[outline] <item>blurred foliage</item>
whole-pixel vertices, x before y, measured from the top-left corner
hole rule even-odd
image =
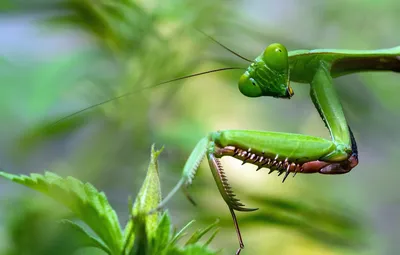
[[[221,129],[255,129],[302,133],[329,137],[309,98],[308,86],[293,83],[296,97],[291,100],[245,99],[237,91],[236,86],[240,73],[235,71],[209,75],[141,91],[144,87],[187,74],[221,67],[246,65],[243,61],[228,53],[199,33],[194,28],[204,31],[247,58],[253,58],[271,42],[281,42],[290,49],[309,48],[334,48],[367,49],[392,47],[399,44],[400,36],[394,32],[400,22],[398,0],[368,1],[253,1],[173,0],[163,1],[16,0],[0,2],[0,12],[2,39],[0,43],[0,118],[5,125],[0,125],[0,160],[2,168],[25,173],[46,169],[92,183],[106,192],[121,221],[130,221],[124,198],[141,186],[148,159],[148,148],[151,143],[165,144],[167,149],[161,156],[163,163],[161,174],[163,189],[168,190],[177,180],[185,160],[198,140],[210,131]],[[398,90],[398,73],[368,73],[339,78],[334,81],[359,146],[361,164],[349,174],[342,176],[299,176],[281,186],[280,180],[248,166],[241,166],[236,160],[223,160],[236,192],[261,210],[252,214],[238,215],[246,248],[241,254],[396,254],[400,247],[398,242],[400,203],[397,185],[398,176],[397,163],[399,136],[396,128],[400,125]],[[66,211],[51,210],[41,198],[28,199],[19,198],[15,187],[0,183],[0,199],[4,205],[0,209],[0,238],[13,241],[0,243],[0,254],[7,248],[8,254],[28,254],[30,245],[37,243],[31,254],[53,254],[53,246],[65,245],[66,255],[78,240],[66,241],[68,234],[58,234],[59,224],[46,234],[39,226],[50,226],[53,217],[65,218]],[[219,216],[221,230],[212,246],[230,255],[237,249],[237,243],[230,215],[213,184],[211,176],[206,166],[200,171],[192,190],[200,205],[193,209],[179,194],[169,205],[173,221],[182,224],[194,217],[201,219],[200,226]],[[140,91],[129,97],[119,99],[59,121],[68,114],[131,91]],[[21,26],[28,27],[37,32],[14,38],[12,31],[18,36],[18,28],[2,29],[28,18]],[[16,193],[14,200],[18,207],[13,206],[8,194]],[[88,249],[76,254],[94,254],[94,249]],[[146,224],[135,229],[143,232]],[[57,42],[51,38],[62,36]],[[26,225],[31,231],[23,231]]]
[[[302,236],[321,244],[328,246],[339,248],[356,249],[363,249],[367,244],[365,232],[370,229],[365,226],[364,219],[360,219],[359,215],[354,212],[350,212],[342,213],[347,208],[341,208],[336,204],[332,204],[321,201],[320,203],[314,205],[309,203],[292,200],[284,200],[281,198],[266,195],[262,196],[251,196],[247,198],[259,204],[264,205],[259,214],[247,214],[240,219],[241,226],[245,228],[259,225],[274,226],[297,232]],[[210,213],[202,217],[203,221],[208,221],[219,214]],[[227,218],[220,222],[222,226],[228,227],[232,225],[231,219]]]
[[[171,235],[171,224],[170,217],[167,211],[149,214],[161,201],[161,194],[157,159],[162,150],[156,152],[153,145],[151,153],[151,157],[146,178],[135,202],[131,208],[130,219],[122,235],[122,233],[116,213],[110,205],[104,193],[98,191],[89,183],[85,184],[72,177],[63,178],[51,172],[47,172],[43,175],[35,174],[28,176],[21,176],[0,172],[0,176],[46,194],[69,209],[74,217],[83,222],[86,226],[70,220],[62,219],[56,233],[51,227],[41,231],[46,238],[44,244],[45,249],[29,239],[20,238],[25,235],[25,229],[37,229],[36,223],[42,226],[55,226],[48,218],[43,218],[44,214],[34,210],[32,214],[27,216],[15,230],[18,234],[14,237],[14,242],[22,249],[19,254],[47,254],[50,248],[50,254],[70,254],[83,247],[92,247],[101,249],[104,253],[112,255],[127,254],[131,255],[160,254],[184,254],[188,255],[201,254],[215,254],[206,247],[215,236],[215,231],[203,246],[198,243],[200,238],[215,227],[215,223],[204,229],[197,230],[188,240],[182,248],[177,246],[177,241],[186,233],[182,232],[193,222],[186,225],[179,233]],[[89,228],[95,235],[88,232],[85,228]],[[67,241],[60,243],[61,239]]]

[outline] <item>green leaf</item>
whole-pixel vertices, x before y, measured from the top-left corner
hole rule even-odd
[[[180,239],[188,233],[185,233],[185,230],[189,228],[195,221],[196,220],[193,220],[191,221],[184,226],[173,238],[170,243],[170,244],[174,244]]]
[[[148,215],[144,214],[140,214],[132,217],[135,223],[134,226],[134,234],[135,238],[133,246],[129,254],[130,255],[150,255],[149,249],[148,236],[146,229],[146,224]]]
[[[61,220],[60,223],[62,224],[63,228],[69,230],[67,231],[75,233],[77,238],[80,242],[80,245],[84,246],[95,247],[99,248],[106,252],[107,254],[111,254],[111,253],[107,246],[100,240],[96,237],[87,232],[83,227],[76,223],[69,220]]]
[[[155,236],[152,240],[152,245],[151,250],[152,248],[152,254],[161,254],[162,251],[166,249],[170,240],[171,236],[171,221],[167,210],[163,214],[155,232]]]
[[[220,230],[220,228],[216,228],[218,229],[215,229],[211,236],[209,238],[204,244],[204,246],[208,246],[216,236],[219,232]]]
[[[219,220],[218,219],[212,224],[203,229],[196,230],[186,243],[185,245],[188,245],[197,243],[201,238],[202,237],[207,233],[213,228],[219,224]]]
[[[51,197],[55,200],[69,208],[75,215],[89,226],[100,238],[110,250],[112,254],[120,254],[122,236],[117,216],[103,192],[99,192],[89,183],[85,184],[78,180],[72,177],[63,178],[53,173],[47,172],[43,175],[37,174],[32,174],[29,176],[23,175],[19,176],[3,172],[0,172],[0,176],[41,192]]]
[[[140,214],[148,214],[152,210],[158,206],[161,201],[161,192],[159,176],[157,159],[163,149],[156,151],[153,143],[151,150],[151,157],[146,177],[140,190],[133,206],[131,215],[136,216]],[[146,224],[146,232],[149,239],[154,238],[156,230],[161,217],[159,212],[153,214],[149,215],[145,218]],[[134,228],[134,223],[132,219],[130,219],[127,224],[124,231],[124,247],[130,248],[132,246],[133,238],[131,236],[132,229]]]

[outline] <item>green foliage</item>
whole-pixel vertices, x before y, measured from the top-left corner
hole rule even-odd
[[[144,214],[148,212],[157,207],[160,203],[162,198],[161,193],[157,159],[163,148],[158,151],[154,151],[154,144],[151,149],[152,151],[152,155],[147,174],[146,178],[139,192],[134,205],[132,209],[132,215]],[[148,232],[152,229],[156,229],[161,217],[159,212],[145,217],[147,230]]]
[[[2,234],[0,243],[1,255],[17,255],[21,254],[28,255],[52,255],[56,254],[63,255],[68,255],[75,254],[76,250],[83,246],[87,246],[86,249],[91,251],[90,255],[99,254],[108,254],[95,246],[96,240],[92,240],[80,232],[78,227],[82,227],[87,232],[91,231],[78,221],[79,226],[72,226],[66,222],[72,220],[66,220],[72,215],[64,207],[55,205],[54,201],[49,200],[45,197],[33,193],[32,196],[20,196],[11,198],[12,194],[7,194],[7,199],[2,201],[0,208],[6,211],[12,211],[12,213],[1,215],[6,232],[6,235]]]
[[[64,219],[60,221],[61,225],[67,230],[68,229],[73,232],[74,232],[76,239],[80,241],[80,246],[85,247],[87,246],[100,248],[108,254],[112,254],[107,245],[104,244],[102,240],[92,235],[80,225],[72,221]]]
[[[186,243],[186,245],[194,244],[198,242],[201,238],[202,237],[212,229],[216,226],[218,225],[219,221],[218,219],[216,222],[203,229],[200,229],[195,232],[188,240]],[[218,228],[211,236],[209,240],[205,243],[210,243],[213,238],[215,235],[216,232],[217,234]]]
[[[111,255],[132,255],[185,254],[189,255],[202,254],[216,254],[206,247],[215,235],[214,232],[204,246],[199,243],[200,238],[216,226],[217,222],[201,230],[196,230],[183,247],[178,247],[177,240],[183,235],[183,231],[187,226],[176,235],[172,235],[171,219],[168,212],[149,214],[161,201],[161,193],[157,159],[162,150],[156,151],[153,144],[151,151],[151,158],[146,177],[136,199],[131,211],[131,217],[125,229],[123,236],[116,213],[109,203],[104,193],[98,191],[89,183],[84,183],[72,177],[63,178],[51,172],[47,172],[43,175],[38,174],[24,175],[20,176],[0,171],[0,176],[45,194],[67,207],[76,217],[86,224],[94,234],[90,233],[85,227],[71,220],[63,219],[60,223],[63,229],[74,235],[78,241],[78,247],[96,247]]]
[[[250,200],[257,204],[261,205],[259,213],[246,214],[239,218],[239,223],[242,228],[251,227],[255,225],[262,225],[271,229],[278,227],[285,230],[286,235],[297,233],[316,243],[325,245],[332,248],[346,249],[350,251],[362,250],[367,244],[367,233],[369,227],[356,212],[342,206],[338,203],[321,202],[314,204],[308,201],[284,199],[266,194],[260,194],[247,197],[246,201]],[[232,220],[228,218],[222,220],[220,225],[226,227],[232,226]],[[217,215],[210,214],[202,217],[203,220],[209,221]]]
[[[164,250],[165,250],[171,240],[171,220],[167,211],[165,211],[162,216],[155,231],[154,230],[154,235],[151,241],[151,249],[153,254],[159,254]]]
[[[122,236],[117,216],[108,201],[104,193],[98,191],[89,183],[85,184],[78,180],[72,177],[63,178],[53,173],[47,172],[43,175],[37,174],[32,174],[28,176],[23,175],[19,176],[2,172],[0,172],[0,176],[34,189],[47,195],[60,202],[71,210],[77,217],[88,225],[99,237],[107,246],[110,250],[112,254],[119,254],[121,247],[121,242]]]

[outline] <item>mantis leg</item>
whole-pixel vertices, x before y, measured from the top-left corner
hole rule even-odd
[[[253,211],[258,209],[252,208],[246,208],[235,195],[229,183],[219,158],[226,156],[230,156],[239,159],[244,163],[248,163],[258,166],[257,170],[264,168],[270,168],[270,173],[277,171],[279,175],[284,174],[283,182],[290,173],[311,173],[318,172],[323,173],[332,169],[336,171],[348,171],[350,164],[346,161],[337,163],[321,160],[328,155],[340,157],[344,157],[342,148],[342,144],[337,145],[332,141],[317,137],[297,134],[240,130],[227,130],[213,133],[209,135],[209,142],[207,146],[207,155],[210,167],[220,193],[228,206],[231,212],[240,246],[236,253],[239,254],[244,247],[235,213],[234,211]]]
[[[291,172],[332,174],[346,173],[358,164],[357,146],[352,133],[345,119],[341,105],[334,89],[329,71],[330,67],[325,63],[321,62],[321,66],[316,71],[310,87],[310,95],[315,106],[330,132],[332,140],[311,136],[298,134],[242,130],[225,130],[211,133],[199,141],[185,165],[181,179],[177,185],[156,209],[162,208],[175,192],[182,188],[186,189],[192,182],[198,167],[206,154],[210,168],[220,193],[230,210],[237,234],[240,247],[235,254],[239,254],[244,247],[236,217],[234,211],[253,211],[257,208],[246,208],[235,195],[228,181],[220,160],[223,156],[230,156],[251,164],[258,166],[257,170],[264,168],[269,168],[270,172],[277,171],[280,175],[285,173],[283,182]]]

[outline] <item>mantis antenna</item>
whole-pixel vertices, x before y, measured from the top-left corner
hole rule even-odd
[[[254,62],[250,60],[249,59],[242,56],[236,52],[232,50],[215,39],[209,35],[198,29],[195,29],[199,32],[211,40],[219,45],[226,50],[230,52],[240,58],[246,61],[252,63],[250,62]]]
[[[54,125],[67,119],[86,111],[99,106],[121,98],[127,97],[147,89],[154,88],[162,85],[165,84],[177,81],[190,78],[207,74],[229,70],[243,70],[246,68],[234,67],[225,67],[227,68],[222,68],[210,70],[189,75],[176,78],[166,81],[159,83],[133,91],[129,92],[123,94],[100,102],[85,108],[66,116],[54,122],[52,125]]]
[[[224,68],[220,68],[192,74],[176,78],[166,81],[155,84],[147,87],[141,88],[137,90],[125,93],[100,102],[82,109],[78,111],[68,115],[52,123],[51,126],[53,126],[67,119],[77,115],[81,113],[94,108],[108,103],[121,98],[127,97],[147,89],[153,88],[169,83],[190,78],[194,77],[208,74],[218,72],[230,70],[246,70],[246,68],[238,67],[226,67]],[[236,56],[248,62],[252,62],[252,61],[242,56],[216,40],[212,37],[208,35],[200,30],[196,29],[198,31],[208,38]]]

